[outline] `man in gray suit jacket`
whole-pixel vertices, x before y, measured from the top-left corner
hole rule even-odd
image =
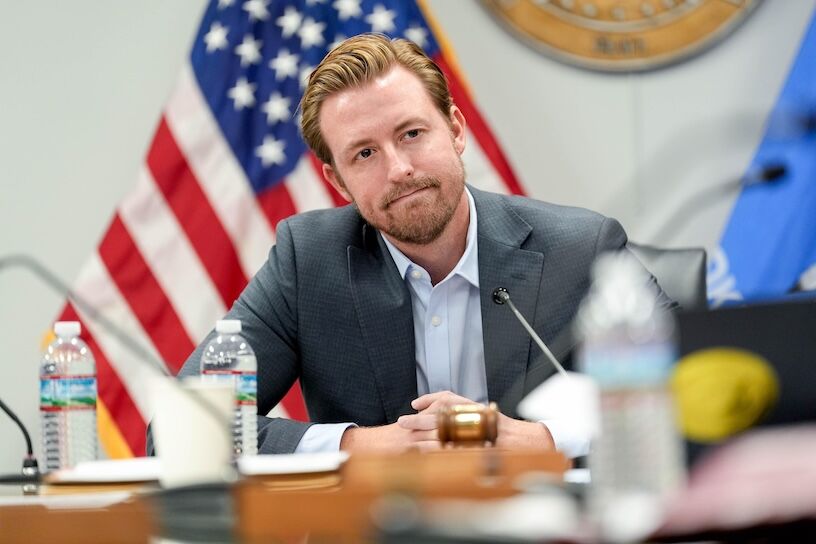
[[[368,34],[350,39],[331,51],[312,75],[301,103],[303,136],[323,163],[323,175],[354,205],[300,214],[281,222],[268,259],[226,316],[242,320],[243,332],[258,356],[258,409],[265,415],[299,378],[312,423],[260,417],[258,451],[267,453],[335,449],[437,447],[435,413],[444,406],[457,403],[497,401],[505,412],[552,371],[519,323],[492,300],[493,289],[503,285],[545,341],[551,341],[568,328],[588,287],[590,266],[600,252],[624,249],[627,237],[617,222],[586,210],[556,206],[525,198],[496,195],[467,187],[460,157],[465,147],[465,119],[452,100],[440,69],[412,43]],[[508,446],[562,447],[569,429],[558,428],[558,422],[526,422],[502,415],[499,422],[499,443]],[[198,373],[201,345],[184,364],[182,375]]]

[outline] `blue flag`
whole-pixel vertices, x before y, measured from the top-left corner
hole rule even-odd
[[[749,168],[749,173],[782,168],[783,175],[772,181],[747,184],[738,198],[722,237],[720,249],[710,256],[709,271],[709,300],[714,307],[733,301],[773,298],[795,291],[816,289],[816,198],[816,16],[811,21],[796,59],[780,96],[768,121],[763,139]]]

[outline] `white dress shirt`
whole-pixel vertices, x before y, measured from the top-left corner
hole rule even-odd
[[[469,206],[469,223],[464,254],[450,273],[436,285],[432,285],[429,273],[414,263],[384,237],[386,245],[401,276],[407,284],[412,299],[418,395],[447,390],[479,403],[487,404],[488,396],[485,369],[479,284],[477,229],[477,213],[472,196],[466,189]],[[354,423],[314,424],[307,430],[297,447],[295,452],[337,451],[344,431]],[[587,454],[589,442],[587,437],[554,420],[541,421],[548,427],[557,448],[570,457]]]

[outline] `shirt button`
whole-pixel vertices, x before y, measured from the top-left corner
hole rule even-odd
[[[438,316],[433,316],[431,319],[431,324],[436,327],[437,326],[438,326],[442,323],[442,319]]]
[[[421,271],[417,270],[413,270],[411,273],[412,278],[416,279],[420,279],[422,276],[422,275]]]

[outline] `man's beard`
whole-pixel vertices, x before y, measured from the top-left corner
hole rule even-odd
[[[450,222],[460,201],[464,185],[463,181],[455,192],[455,198],[448,200],[442,190],[442,184],[437,177],[426,176],[407,182],[403,182],[386,194],[379,206],[380,211],[384,213],[386,217],[384,221],[373,222],[370,217],[365,219],[374,227],[398,241],[410,244],[423,245],[435,241],[442,233]],[[429,188],[437,195],[432,203],[427,203],[424,199],[404,205],[399,203],[400,210],[391,209],[392,203],[403,196],[419,190]]]
[[[435,176],[424,176],[401,182],[390,189],[376,205],[376,210],[362,209],[356,201],[352,203],[366,222],[388,236],[397,241],[409,244],[424,245],[435,241],[443,232],[452,219],[463,193],[465,185],[465,169],[460,156],[456,155],[457,162],[453,170],[444,173],[445,183]],[[391,209],[393,203],[401,197],[426,188],[436,196],[431,203],[425,197],[406,204],[396,204],[399,208]],[[341,176],[337,173],[338,182],[345,187],[346,185]],[[454,194],[447,195],[445,189]]]

